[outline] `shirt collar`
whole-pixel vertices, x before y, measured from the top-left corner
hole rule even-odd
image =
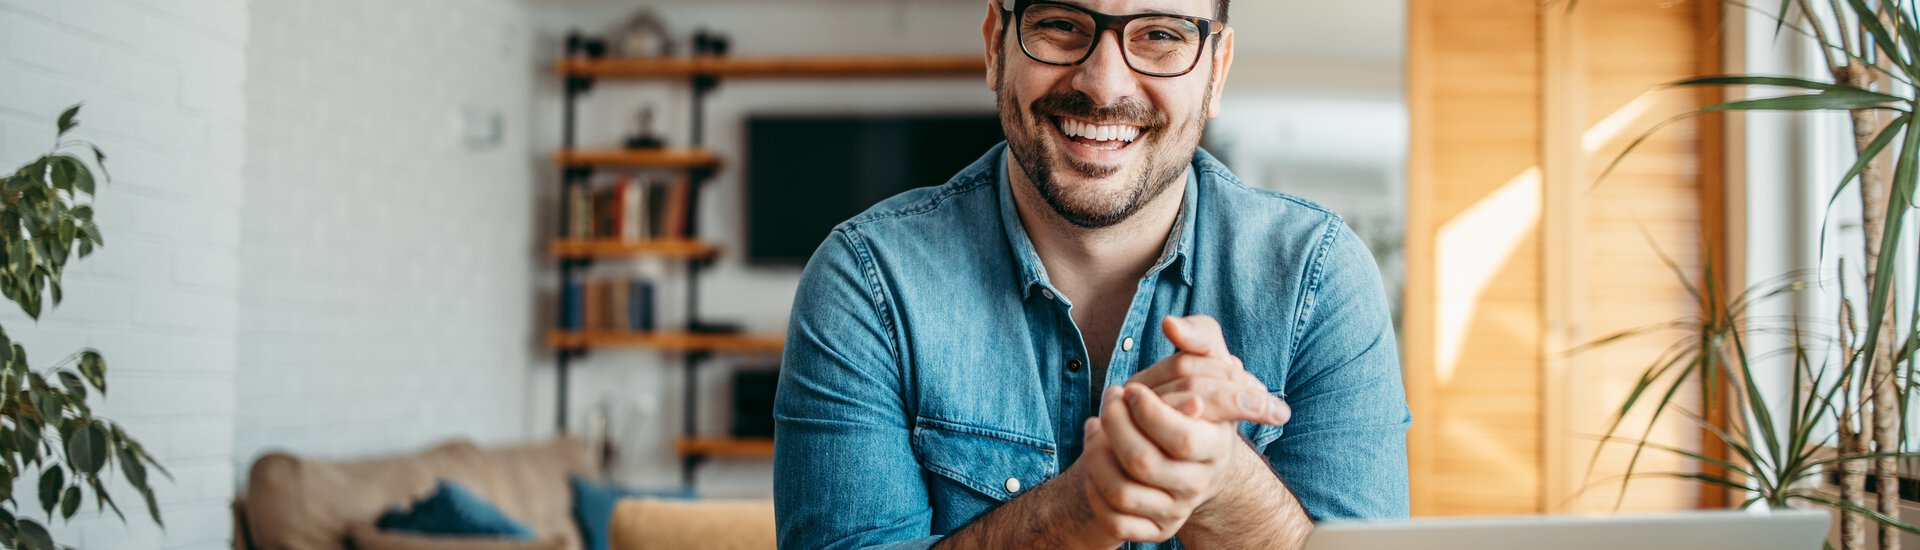
[[[996,183],[1001,221],[1012,248],[1015,265],[1021,279],[1022,299],[1030,297],[1035,286],[1051,291],[1071,306],[1071,302],[1052,285],[1020,218],[1012,195],[1008,167],[1007,148],[1002,144],[999,157],[993,162],[997,177]],[[1171,234],[1177,238],[1168,238],[1160,255],[1143,277],[1152,278],[1178,261],[1177,275],[1180,283],[1191,285],[1192,260],[1190,256],[1194,240],[1193,220],[1197,201],[1199,170],[1190,167],[1179,212],[1175,219]]]

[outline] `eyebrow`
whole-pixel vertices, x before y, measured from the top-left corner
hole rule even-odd
[[[1112,14],[1115,15],[1158,15],[1188,18],[1194,17],[1212,20],[1212,15],[1195,15],[1177,12],[1158,7],[1150,7],[1142,11],[1124,14]],[[1084,0],[1047,0],[1047,1],[1070,5],[1091,11],[1098,11],[1085,4]]]

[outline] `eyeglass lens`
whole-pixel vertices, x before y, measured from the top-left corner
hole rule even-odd
[[[1136,71],[1160,75],[1168,75],[1187,72],[1197,61],[1203,38],[1201,29],[1189,20],[1170,16],[1151,16],[1128,21],[1120,38],[1128,63]],[[1045,4],[1030,5],[1020,19],[1018,29],[1022,48],[1042,62],[1060,64],[1074,64],[1083,60],[1098,41],[1098,29],[1088,13],[1064,6]]]

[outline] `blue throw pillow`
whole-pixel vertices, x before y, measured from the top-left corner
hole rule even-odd
[[[693,498],[692,492],[686,490],[655,492],[634,491],[610,484],[601,483],[576,475],[570,475],[570,482],[575,498],[575,518],[581,532],[585,550],[609,550],[609,533],[611,517],[619,500],[626,498],[656,498],[678,500],[689,500]]]
[[[457,483],[439,478],[433,492],[406,510],[392,508],[378,519],[377,526],[383,530],[402,531],[441,535],[492,536],[531,541],[537,537],[530,528],[506,515],[495,506]]]

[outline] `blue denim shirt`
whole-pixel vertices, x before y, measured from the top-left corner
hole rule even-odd
[[[1101,387],[1118,384],[1175,351],[1157,326],[1162,315],[1209,314],[1222,324],[1229,349],[1295,411],[1284,428],[1242,423],[1239,431],[1264,455],[1314,519],[1403,517],[1409,514],[1405,436],[1410,424],[1389,310],[1376,265],[1361,240],[1335,215],[1303,199],[1247,187],[1204,150],[1195,154],[1180,213],[1162,254],[1138,284],[1118,337],[1135,341],[1128,351],[1117,341],[1105,380],[1095,379],[1096,369],[1067,367],[1088,357],[1065,295],[1053,287],[1014,209],[1002,143],[942,186],[915,189],[889,199],[835,228],[806,266],[792,312],[776,401],[775,481],[776,523],[782,548],[922,548],[1065,470],[1081,453],[1083,419],[1096,413]],[[1178,540],[1136,547],[1179,548]]]

